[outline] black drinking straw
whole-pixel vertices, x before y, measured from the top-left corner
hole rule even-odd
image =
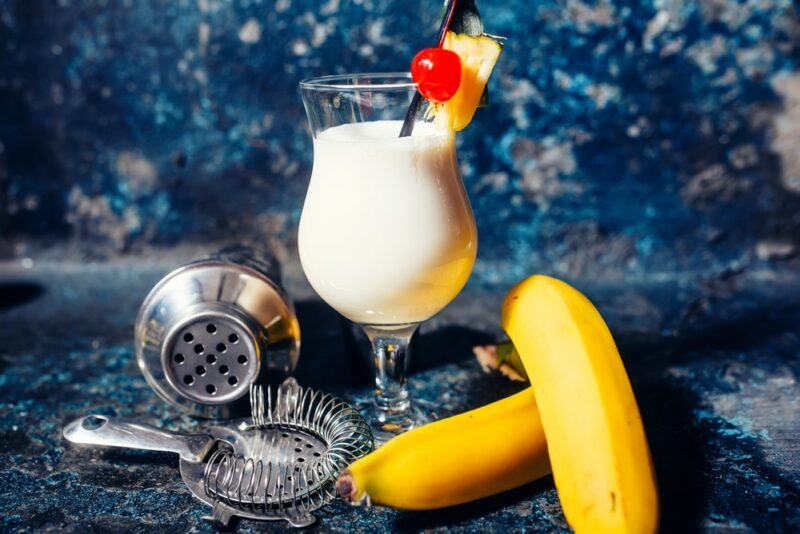
[[[414,126],[415,118],[423,101],[421,93],[417,90],[413,96],[405,117],[400,133],[400,137],[406,137],[412,134]],[[456,7],[457,0],[449,0],[445,10],[444,14],[437,36],[437,48],[443,45],[446,34],[452,22]]]

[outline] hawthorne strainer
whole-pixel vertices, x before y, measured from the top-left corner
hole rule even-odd
[[[299,386],[290,378],[273,394],[269,387],[266,392],[258,385],[250,389],[252,417],[210,426],[204,434],[188,435],[175,433],[127,420],[97,415],[81,417],[64,428],[64,437],[72,443],[175,452],[180,455],[180,474],[193,495],[214,509],[209,519],[226,526],[233,516],[261,520],[283,520],[296,527],[308,526],[314,522],[313,512],[332,500],[335,495],[334,482],[339,473],[351,463],[373,449],[373,440],[368,424],[353,407],[332,395]]]

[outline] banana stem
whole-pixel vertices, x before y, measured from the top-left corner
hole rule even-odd
[[[347,502],[352,502],[355,497],[356,489],[355,484],[349,470],[346,470],[340,474],[336,482],[336,490],[340,497]]]

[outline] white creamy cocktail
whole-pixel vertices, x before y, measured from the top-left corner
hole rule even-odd
[[[412,103],[418,88],[407,73],[326,76],[301,82],[301,92],[314,139],[313,170],[300,221],[298,241],[302,266],[312,286],[329,305],[362,327],[372,343],[376,375],[374,411],[369,417],[376,440],[380,443],[426,420],[419,410],[412,409],[405,381],[410,339],[419,324],[441,310],[457,295],[468,279],[476,258],[477,238],[474,218],[459,174],[453,130],[435,124]]]
[[[344,316],[357,323],[373,325],[402,325],[424,321],[446,306],[465,285],[475,261],[477,238],[475,224],[458,169],[452,133],[438,130],[430,123],[418,123],[411,137],[399,137],[402,120],[379,120],[338,125],[318,133],[314,141],[314,165],[299,227],[299,250],[303,268],[312,286],[321,297]]]

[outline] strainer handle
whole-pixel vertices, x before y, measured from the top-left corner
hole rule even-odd
[[[88,415],[69,423],[63,430],[64,437],[70,442],[83,445],[107,446],[146,450],[173,452],[179,454],[183,460],[195,463],[203,461],[215,442],[213,437],[201,434],[187,435],[171,432],[149,425],[119,418],[111,418],[101,415]]]

